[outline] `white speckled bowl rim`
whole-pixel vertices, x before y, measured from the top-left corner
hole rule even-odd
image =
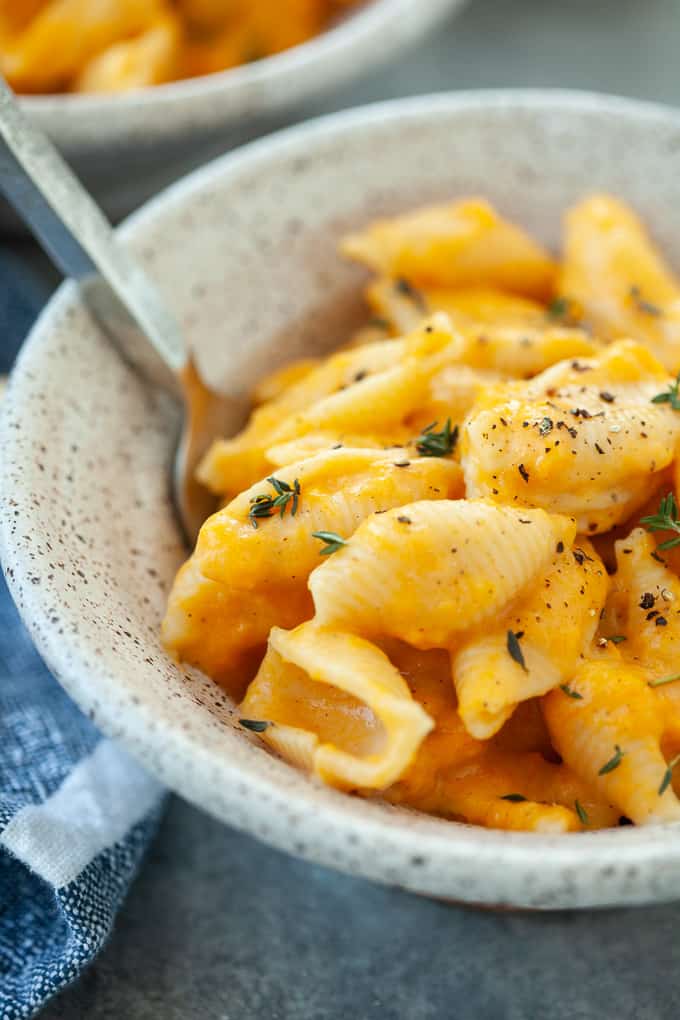
[[[364,8],[350,14],[337,25],[306,43],[266,59],[218,73],[116,95],[94,94],[24,95],[22,105],[56,142],[71,151],[101,152],[102,148],[133,143],[148,148],[150,143],[209,131],[257,116],[271,114],[347,82],[382,65],[467,1],[463,0],[373,0]]]
[[[556,837],[494,831],[448,822],[343,795],[313,782],[276,759],[229,725],[231,707],[214,686],[182,673],[167,661],[157,666],[168,678],[167,702],[163,702],[141,655],[159,656],[153,613],[142,633],[138,680],[114,661],[97,657],[110,634],[103,624],[84,636],[80,631],[90,603],[77,583],[57,590],[64,603],[55,608],[55,591],[43,582],[53,552],[46,549],[49,516],[41,507],[43,498],[58,500],[58,489],[46,474],[52,443],[59,443],[60,405],[88,398],[87,388],[58,375],[60,365],[73,374],[76,368],[62,324],[80,323],[83,314],[73,287],[65,284],[45,309],[22,351],[3,406],[0,476],[0,546],[9,586],[41,654],[67,691],[107,734],[117,738],[170,787],[218,817],[279,848],[326,865],[425,894],[476,903],[547,909],[646,903],[680,898],[680,827],[624,828]],[[529,186],[524,197],[527,218],[537,202],[560,202],[571,187],[550,179],[539,185],[538,153],[565,144],[564,153],[588,135],[588,171],[597,187],[621,176],[619,187],[642,206],[660,240],[678,262],[680,253],[667,212],[676,196],[671,160],[680,150],[680,115],[662,106],[577,92],[520,90],[461,93],[398,101],[338,114],[273,136],[210,164],[162,194],[127,222],[120,234],[154,262],[144,243],[172,214],[188,237],[191,214],[217,184],[239,199],[241,213],[265,200],[252,191],[258,174],[298,165],[308,189],[329,161],[340,163],[349,148],[353,159],[381,160],[380,146],[371,148],[368,136],[418,138],[418,132],[462,132],[473,149],[476,123],[494,128],[476,156],[498,176],[493,198],[514,186],[495,135],[498,122],[528,133],[536,160],[513,169]],[[148,470],[156,519],[147,526],[141,515],[141,543],[172,527],[159,466],[168,455],[167,411],[124,370],[93,327],[86,328],[87,342],[96,349],[96,364],[109,381],[116,399],[143,408],[144,443],[119,451],[111,434],[95,437],[108,458],[134,464],[147,458],[138,471]],[[79,561],[72,541],[70,568],[94,562],[106,537],[93,528],[86,558]],[[167,574],[180,555],[175,539],[151,549]],[[620,165],[630,146],[648,152],[629,181]],[[121,632],[139,622],[116,617],[111,624]],[[56,478],[65,446],[53,454],[51,472]],[[649,158],[657,169],[653,180],[641,172]],[[294,181],[286,176],[286,193],[296,195]],[[446,174],[440,173],[438,192],[445,192]],[[81,478],[73,500],[83,499]],[[163,602],[159,596],[153,604],[156,617]],[[93,461],[94,477],[106,469]]]

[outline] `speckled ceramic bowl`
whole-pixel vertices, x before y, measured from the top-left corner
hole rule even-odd
[[[87,316],[73,287],[65,285],[45,310],[22,353],[3,406],[0,529],[4,562],[11,590],[41,652],[64,686],[105,732],[119,739],[168,785],[223,820],[294,854],[376,880],[455,900],[543,908],[639,903],[680,898],[680,827],[632,828],[556,837],[494,831],[460,825],[353,798],[318,785],[276,758],[234,726],[233,706],[213,683],[168,661],[159,643],[158,629],[169,585],[183,554],[168,496],[168,470],[176,417],[164,398],[148,391],[122,363]],[[680,114],[662,108],[602,97],[567,93],[493,92],[423,98],[353,111],[291,130],[211,164],[158,198],[127,224],[121,235],[139,252],[177,310],[207,372],[234,397],[234,410],[262,370],[306,351],[317,352],[338,342],[359,316],[362,272],[340,261],[334,250],[339,234],[370,216],[402,210],[416,202],[482,192],[550,244],[556,244],[563,207],[589,189],[607,188],[634,202],[673,262],[680,266]]]
[[[335,27],[306,43],[275,56],[220,73],[118,95],[26,95],[22,100],[25,109],[58,145],[110,215],[116,219],[169,182],[207,158],[280,125],[282,116],[394,58],[445,16],[463,5],[466,0],[370,0],[364,7],[352,12]]]

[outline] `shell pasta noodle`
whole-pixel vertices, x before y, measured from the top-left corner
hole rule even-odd
[[[360,0],[96,0],[0,0],[0,70],[17,92],[116,92],[146,87],[178,79],[213,73],[276,54],[306,41],[330,26]]]
[[[343,239],[339,250],[365,271],[366,324],[334,353],[277,367],[255,389],[252,414],[239,434],[214,441],[196,474],[221,502],[175,580],[162,629],[164,645],[176,659],[205,671],[237,702],[243,733],[316,781],[346,792],[460,822],[510,830],[567,834],[615,826],[680,823],[680,334],[675,335],[680,293],[673,271],[632,209],[609,195],[592,195],[565,212],[562,254],[552,254],[482,198],[466,197],[374,222]],[[210,2],[197,0],[189,6],[210,20]]]

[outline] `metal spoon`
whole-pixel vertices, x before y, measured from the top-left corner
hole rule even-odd
[[[32,124],[20,108],[7,84],[0,76],[0,188],[61,271],[75,280],[90,311],[124,356],[150,383],[166,389],[183,402],[184,416],[173,465],[172,488],[177,514],[187,541],[192,545],[204,520],[215,507],[215,498],[195,480],[194,473],[199,459],[229,419],[229,401],[208,388],[200,378],[177,321],[152,282],[132,254],[117,239],[106,217],[45,135]]]

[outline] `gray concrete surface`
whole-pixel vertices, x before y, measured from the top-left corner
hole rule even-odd
[[[80,983],[42,1014],[50,1020],[314,1020],[599,1020],[674,1020],[680,1012],[680,906],[587,914],[500,914],[450,906],[343,876],[276,853],[212,821],[196,810],[175,799],[143,871],[131,893],[108,948]]]
[[[482,913],[426,901],[293,861],[221,826],[175,799],[156,843],[122,913],[109,946],[83,980],[44,1011],[43,1020],[152,1020],[255,1020],[440,1020],[611,1020],[675,1020],[680,1011],[680,905],[635,911],[539,916]],[[399,64],[306,111],[313,113],[397,95],[456,88],[532,85],[578,87],[680,103],[680,1],[668,0],[472,0],[467,10]]]

